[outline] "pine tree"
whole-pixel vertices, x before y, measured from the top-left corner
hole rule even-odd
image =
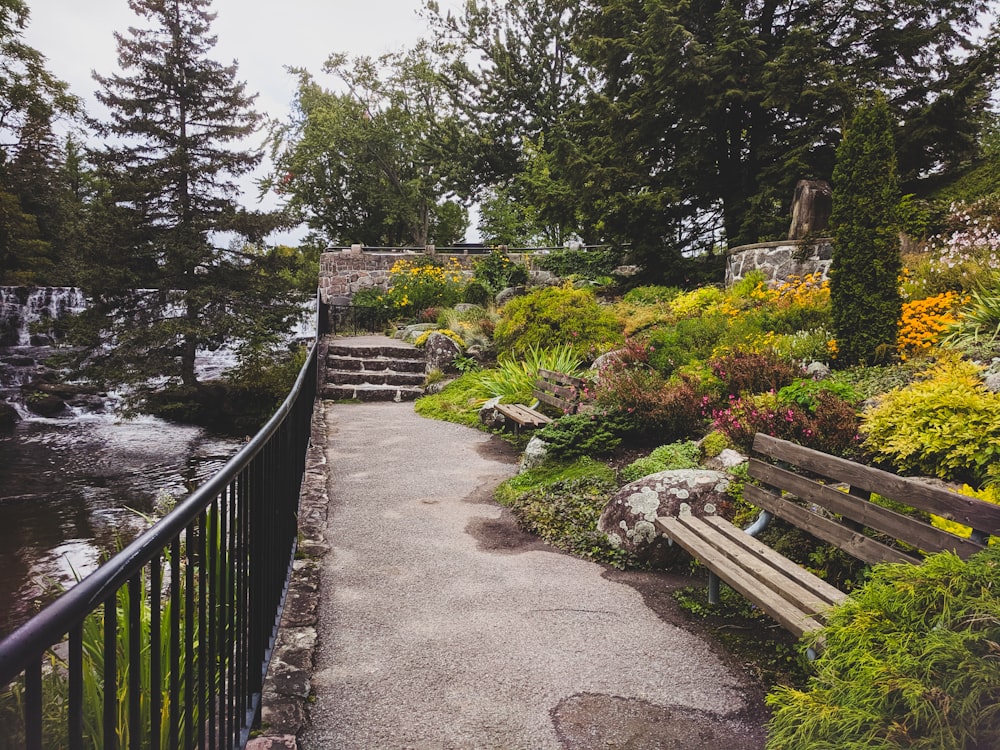
[[[884,97],[878,96],[858,107],[839,145],[833,175],[833,211],[831,219],[835,240],[830,274],[834,332],[838,348],[837,361],[843,365],[868,364],[884,358],[894,349],[902,305],[899,287],[899,276],[902,269],[896,211],[900,199],[891,116]]]
[[[239,210],[237,179],[257,167],[262,154],[243,145],[261,122],[243,83],[238,81],[236,64],[225,66],[210,58],[216,39],[209,31],[216,14],[209,12],[210,0],[129,0],[130,7],[149,23],[149,28],[130,28],[128,35],[116,34],[120,73],[95,77],[101,88],[96,96],[109,110],[111,119],[94,124],[108,144],[92,156],[108,191],[96,200],[95,214],[103,219],[104,242],[95,248],[87,289],[101,304],[94,309],[111,328],[116,347],[105,363],[117,380],[138,382],[153,374],[179,377],[185,387],[198,387],[194,358],[198,349],[212,349],[259,332],[266,337],[287,323],[293,312],[289,307],[274,307],[272,295],[280,293],[270,284],[258,284],[260,256],[214,247],[220,232],[238,229],[246,216]],[[256,312],[270,315],[266,325],[258,325],[244,318]],[[247,299],[252,290],[260,290],[261,298]],[[109,245],[108,226],[116,230]]]

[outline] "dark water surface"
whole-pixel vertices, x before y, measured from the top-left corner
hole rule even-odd
[[[68,586],[95,568],[104,554],[111,553],[148,527],[143,515],[153,514],[156,507],[180,499],[215,472],[241,447],[238,439],[210,435],[200,428],[170,423],[150,416],[124,422],[111,414],[85,414],[71,418],[23,420],[11,430],[0,432],[0,637],[6,635],[57,594],[60,586]]]

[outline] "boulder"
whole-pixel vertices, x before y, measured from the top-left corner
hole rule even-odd
[[[806,374],[812,379],[817,381],[827,379],[831,374],[831,368],[824,363],[815,361],[806,366]]]
[[[67,411],[67,407],[64,401],[59,397],[49,394],[45,394],[38,391],[33,391],[26,394],[25,405],[30,411],[44,417],[53,417],[61,415]]]
[[[461,346],[447,335],[433,331],[427,338],[424,347],[428,371],[436,369],[444,372],[455,371],[453,360],[463,352]]]
[[[1000,392],[1000,373],[989,373],[984,380],[984,386],[990,391],[995,393]]]
[[[502,397],[495,397],[486,401],[479,410],[479,422],[490,429],[503,429],[506,423],[506,419],[496,408]]]
[[[703,468],[719,471],[725,471],[747,461],[747,457],[733,449],[726,448],[716,456],[706,459],[703,463]]]
[[[21,419],[15,407],[7,402],[0,402],[0,429],[9,428],[13,427]]]
[[[426,331],[436,328],[435,323],[423,323],[421,324],[413,324],[396,331],[393,337],[408,343],[413,343]]]
[[[496,296],[495,301],[496,305],[502,306],[516,297],[526,295],[526,286],[517,286],[515,287],[510,287],[500,291]]]
[[[547,455],[548,443],[538,437],[532,437],[526,446],[519,463],[519,474],[542,465],[546,461]]]
[[[665,566],[686,558],[687,554],[679,546],[671,544],[652,524],[658,516],[675,516],[685,513],[701,516],[719,513],[729,502],[725,492],[730,480],[723,472],[703,469],[679,469],[655,473],[624,486],[609,501],[598,522],[598,528],[608,536],[611,543],[628,551],[641,561],[656,566]]]

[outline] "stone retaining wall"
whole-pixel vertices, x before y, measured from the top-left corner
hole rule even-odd
[[[728,288],[752,271],[761,271],[770,285],[777,285],[791,276],[802,276],[818,273],[822,279],[827,279],[832,255],[832,240],[826,238],[809,241],[784,241],[754,244],[733,248],[727,254],[725,283]]]

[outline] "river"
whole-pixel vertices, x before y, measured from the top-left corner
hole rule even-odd
[[[101,560],[147,527],[147,518],[161,512],[219,469],[241,447],[240,439],[210,434],[204,429],[145,416],[129,421],[116,416],[114,395],[91,396],[52,419],[33,414],[19,401],[20,385],[36,375],[48,355],[60,351],[49,335],[38,332],[38,320],[73,313],[83,302],[76,290],[39,289],[17,295],[0,286],[0,344],[0,404],[13,405],[22,418],[14,427],[0,428],[0,639],[78,578],[92,571]],[[204,360],[201,367],[217,372],[225,367],[217,361]]]

